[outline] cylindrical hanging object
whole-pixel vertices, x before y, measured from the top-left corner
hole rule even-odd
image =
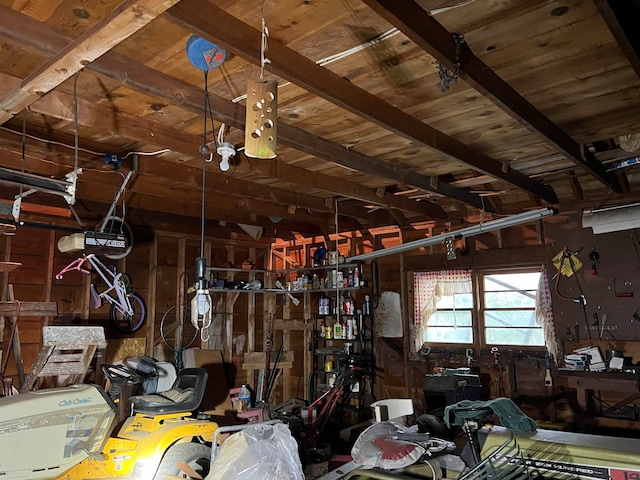
[[[277,119],[277,80],[249,80],[247,90],[246,122],[245,129],[245,153],[248,157],[264,159],[272,159],[276,157]]]

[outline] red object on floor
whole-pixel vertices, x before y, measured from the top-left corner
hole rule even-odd
[[[352,456],[350,455],[335,455],[329,460],[328,465],[328,471],[332,471],[349,462],[353,460]]]

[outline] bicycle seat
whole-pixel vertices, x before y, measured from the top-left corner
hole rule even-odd
[[[206,370],[202,368],[186,368],[179,373],[171,389],[161,393],[133,396],[130,399],[134,412],[150,415],[155,415],[185,412],[192,412],[198,408],[203,398],[208,377]]]

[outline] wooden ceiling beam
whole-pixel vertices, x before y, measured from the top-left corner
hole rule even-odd
[[[638,77],[640,77],[640,37],[637,33],[637,20],[640,15],[640,6],[637,1],[619,2],[611,2],[607,0],[593,0],[601,16],[604,20]]]
[[[309,222],[317,215],[320,223],[330,222],[334,217],[332,205],[328,206],[322,198],[299,194],[235,178],[230,180],[215,172],[208,172],[206,180],[207,195],[212,195],[212,204],[221,207],[221,198],[236,202],[235,212],[240,215],[244,208],[253,208],[257,214],[299,220],[307,214]],[[187,165],[156,158],[140,157],[138,173],[132,177],[127,191],[135,191],[141,195],[155,195],[155,203],[149,203],[148,207],[160,212],[165,211],[167,202],[159,202],[158,198],[167,199],[167,189],[179,189],[190,192],[201,192],[201,169]],[[65,165],[60,162],[57,150],[61,148],[55,144],[71,145],[74,139],[64,134],[51,134],[31,126],[26,133],[41,138],[47,138],[55,143],[41,143],[29,138],[27,168],[30,173],[61,178],[74,168],[71,164]],[[373,212],[364,207],[346,203],[340,206],[341,225],[352,227],[360,225],[383,225],[395,222],[386,210]],[[109,194],[113,194],[113,182],[102,174],[95,175],[88,171],[78,177],[78,197],[86,198],[93,189],[87,188],[89,184]],[[111,167],[106,166],[102,157],[87,153],[82,150],[97,151],[105,146],[84,141],[80,143],[79,159],[81,167],[106,172],[112,171]],[[7,168],[20,168],[21,137],[3,129],[0,133],[0,142],[10,147],[4,159]],[[152,179],[157,184],[148,191],[139,188],[140,179]],[[18,133],[18,120],[8,121],[7,127]],[[199,217],[199,207],[185,209]],[[39,155],[41,151],[43,162],[34,162],[31,157]],[[95,201],[111,202],[107,196],[94,198]],[[48,158],[52,156],[57,159],[54,165]],[[288,214],[290,206],[294,206],[294,213]],[[120,153],[115,147],[112,152]],[[122,169],[129,168],[127,163]],[[209,210],[207,216],[213,215]],[[173,180],[169,184],[167,178]]]
[[[319,225],[333,225],[335,215],[316,212],[312,214],[303,209],[296,210],[293,214],[288,213],[286,206],[280,206],[258,201],[230,196],[223,196],[215,192],[206,192],[205,197],[205,214],[208,220],[218,220],[254,224],[264,223],[266,217],[270,216],[307,223],[315,223]],[[182,215],[189,212],[193,222],[201,214],[201,192],[187,187],[171,186],[172,191],[180,193],[167,202],[167,185],[165,180],[146,176],[134,176],[126,191],[124,200],[128,208],[135,208],[152,212]],[[102,184],[93,180],[90,188],[83,188],[89,185],[81,182],[77,189],[82,191],[82,199],[91,202],[109,204],[112,199],[113,188],[107,188],[108,182]],[[347,230],[357,230],[362,228],[362,224],[353,218],[341,217],[340,222]]]
[[[478,196],[460,188],[452,187],[441,181],[436,189],[433,185],[431,178],[372,157],[367,156],[279,121],[278,128],[278,141],[299,151],[369,174],[404,183],[448,197],[481,209],[482,204]],[[203,90],[174,77],[169,76],[110,50],[85,68],[119,82],[137,91],[163,99],[198,113],[202,113]],[[67,34],[0,5],[0,35],[42,54],[54,54],[74,39]],[[236,104],[210,93],[212,107],[218,119],[235,128],[244,130],[246,114],[244,106]],[[440,206],[430,203],[422,203],[416,212],[437,219],[446,219],[447,215]],[[396,205],[391,201],[390,207],[406,210],[408,205],[404,203]],[[349,190],[341,191],[331,192],[349,197]],[[143,133],[143,140],[149,133]]]
[[[52,90],[90,63],[139,30],[181,0],[126,0],[99,22],[68,44],[60,51],[33,72],[0,100],[0,124],[4,123],[46,93]]]
[[[133,116],[78,98],[78,125],[99,126],[112,133],[117,134],[138,142],[154,144],[160,148],[164,148],[193,157],[200,156],[198,150],[202,140],[202,136],[189,134],[147,119]],[[387,207],[399,209],[435,218],[447,218],[440,207],[427,202],[418,202],[386,194],[381,198],[376,195],[374,190],[353,182],[315,172],[311,174],[307,170],[275,160],[271,162],[253,162],[251,166],[247,166],[247,162],[241,162],[236,168],[240,171],[249,170],[257,170],[266,176],[284,181],[320,189],[336,194]],[[73,122],[73,96],[64,93],[53,91],[29,106],[31,111],[56,118]],[[278,194],[273,195],[281,202],[321,210],[317,205],[324,199],[305,195],[296,195],[297,200],[284,200],[282,196],[291,196],[291,193],[283,190],[282,195]],[[243,191],[251,191],[255,182],[240,181]],[[234,187],[225,181],[221,188]],[[6,77],[0,73],[0,80]],[[238,181],[234,180],[237,190]]]
[[[252,169],[259,172],[265,176],[293,184],[301,185],[305,187],[318,189],[330,192],[336,195],[348,197],[379,206],[421,214],[433,218],[445,219],[447,215],[434,215],[439,212],[432,208],[432,202],[420,202],[397,196],[387,192],[381,197],[377,195],[375,190],[350,181],[316,172],[311,173],[307,170],[293,165],[287,164],[276,159],[268,162],[254,162]],[[441,207],[437,208],[442,211]]]
[[[373,95],[291,49],[273,38],[269,38],[268,47],[269,63],[264,67],[277,75],[363,118],[404,137],[425,145],[449,157],[469,165],[475,169],[523,190],[536,194],[548,202],[555,204],[558,200],[553,188],[514,170],[503,172],[501,163],[484,153],[448,136],[416,118]],[[253,63],[259,63],[261,56],[261,32],[246,24],[227,12],[209,3],[202,3],[197,0],[182,0],[179,4],[168,10],[167,14],[193,33],[228,48],[232,52]]]
[[[510,115],[539,133],[552,145],[560,150],[574,163],[587,171],[600,182],[617,193],[621,193],[621,186],[616,177],[605,169],[602,163],[597,160],[594,155],[576,142],[565,132],[523,97],[476,56],[471,51],[466,44],[458,48],[461,52],[456,51],[456,43],[452,35],[431,15],[412,0],[363,0],[366,4],[378,14],[397,28],[424,50],[441,63],[453,70],[457,60],[463,73],[463,79],[473,87]]]
[[[298,208],[309,209],[324,213],[333,213],[331,208],[327,207],[323,198],[296,193],[236,178],[228,179],[220,174],[210,172],[207,176],[207,190],[231,197],[246,198],[257,200],[273,205],[279,204],[287,207],[292,205]],[[138,174],[163,178],[163,188],[170,188],[174,184],[185,188],[200,189],[201,169],[184,164],[180,164],[155,157],[151,160],[144,156],[140,158]],[[340,214],[368,221],[380,222],[384,220],[380,214],[376,221],[367,208],[351,205]],[[27,133],[67,145],[73,145],[73,138],[62,134],[52,135],[30,126]],[[21,139],[20,135],[12,135],[6,130],[0,132],[0,142],[19,150]],[[102,157],[97,161],[93,155],[86,155],[82,151],[80,167],[97,166],[106,171]],[[50,164],[43,164],[41,169],[29,161],[29,172],[40,174],[49,174]],[[80,146],[88,150],[97,151],[106,145],[90,144],[84,141]],[[109,153],[119,153],[124,154],[129,152],[121,152],[119,148],[115,148]],[[14,125],[14,131],[19,134],[15,120],[7,125]],[[217,166],[209,164],[213,170],[217,171]],[[133,176],[132,182],[136,182],[137,176]],[[72,170],[73,166],[69,163],[68,170]],[[68,150],[70,159],[72,155],[72,150]],[[167,178],[171,179],[171,183],[167,184]],[[84,182],[83,178],[79,178],[80,183]],[[34,140],[29,140],[32,145]]]
[[[98,127],[107,134],[113,134],[127,138],[141,145],[156,145],[159,149],[167,148],[174,152],[183,154],[192,158],[196,156],[200,158],[199,148],[202,143],[202,137],[183,132],[146,118],[133,116],[81,98],[77,98],[78,126]],[[32,112],[71,122],[74,122],[73,101],[73,96],[59,91],[52,91],[32,104],[29,108]],[[3,77],[0,73],[0,82]]]

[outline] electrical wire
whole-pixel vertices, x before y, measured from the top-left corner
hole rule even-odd
[[[205,192],[206,172],[207,154],[209,150],[207,146],[207,117],[208,93],[208,71],[204,70],[204,82],[205,86],[204,91],[205,97],[204,102],[203,129],[203,147],[200,149],[203,156],[202,171],[202,180],[201,203],[201,228],[200,251],[200,257],[204,257],[204,247],[205,225]]]
[[[77,82],[80,74],[80,70],[74,75],[73,90],[73,102],[74,124],[74,172],[78,171],[79,158],[79,154],[78,150],[79,146],[78,117],[78,111],[77,88]],[[74,180],[74,187],[76,182]]]
[[[30,134],[25,134],[25,137],[28,138],[52,145],[57,145],[66,148],[71,149],[75,149],[75,146],[69,145],[62,142],[47,139]],[[87,153],[98,156],[104,156],[107,154],[104,152],[98,152],[84,148],[78,146],[78,150]],[[4,131],[18,135],[21,134],[12,129],[0,125],[0,129]]]
[[[554,284],[554,289],[556,293],[561,299],[577,303],[582,307],[585,325],[589,339],[592,338],[589,326],[588,316],[586,310],[586,299],[580,282],[577,276],[577,270],[575,269],[575,265],[572,258],[572,252],[568,252],[568,247],[564,246],[563,249],[558,268]],[[581,295],[576,299],[564,296],[559,290],[559,280],[562,275],[561,271],[563,267],[565,259],[568,259],[569,266],[577,283]]]
[[[4,126],[0,126],[0,129],[9,133],[17,135],[22,135],[26,138],[34,140],[51,145],[55,145],[70,149],[76,149],[75,145],[71,145],[61,142],[44,138],[31,134],[18,132],[10,128]],[[123,160],[131,155],[136,154],[144,156],[152,156],[172,151],[166,148],[153,152],[130,152],[123,156]],[[100,152],[82,147],[78,147],[77,150],[82,152],[97,156],[106,156],[107,152]],[[64,166],[64,165],[51,161],[42,159],[43,162],[59,166]]]
[[[153,156],[172,151],[168,148],[165,148],[160,150],[152,152],[145,152],[133,151],[128,153],[121,157],[124,159],[128,158],[130,155],[149,156]]]
[[[21,153],[21,172],[25,172],[25,163],[26,141],[26,109],[23,112],[22,130]],[[23,192],[23,186],[21,183],[20,188],[20,198],[22,198]]]

